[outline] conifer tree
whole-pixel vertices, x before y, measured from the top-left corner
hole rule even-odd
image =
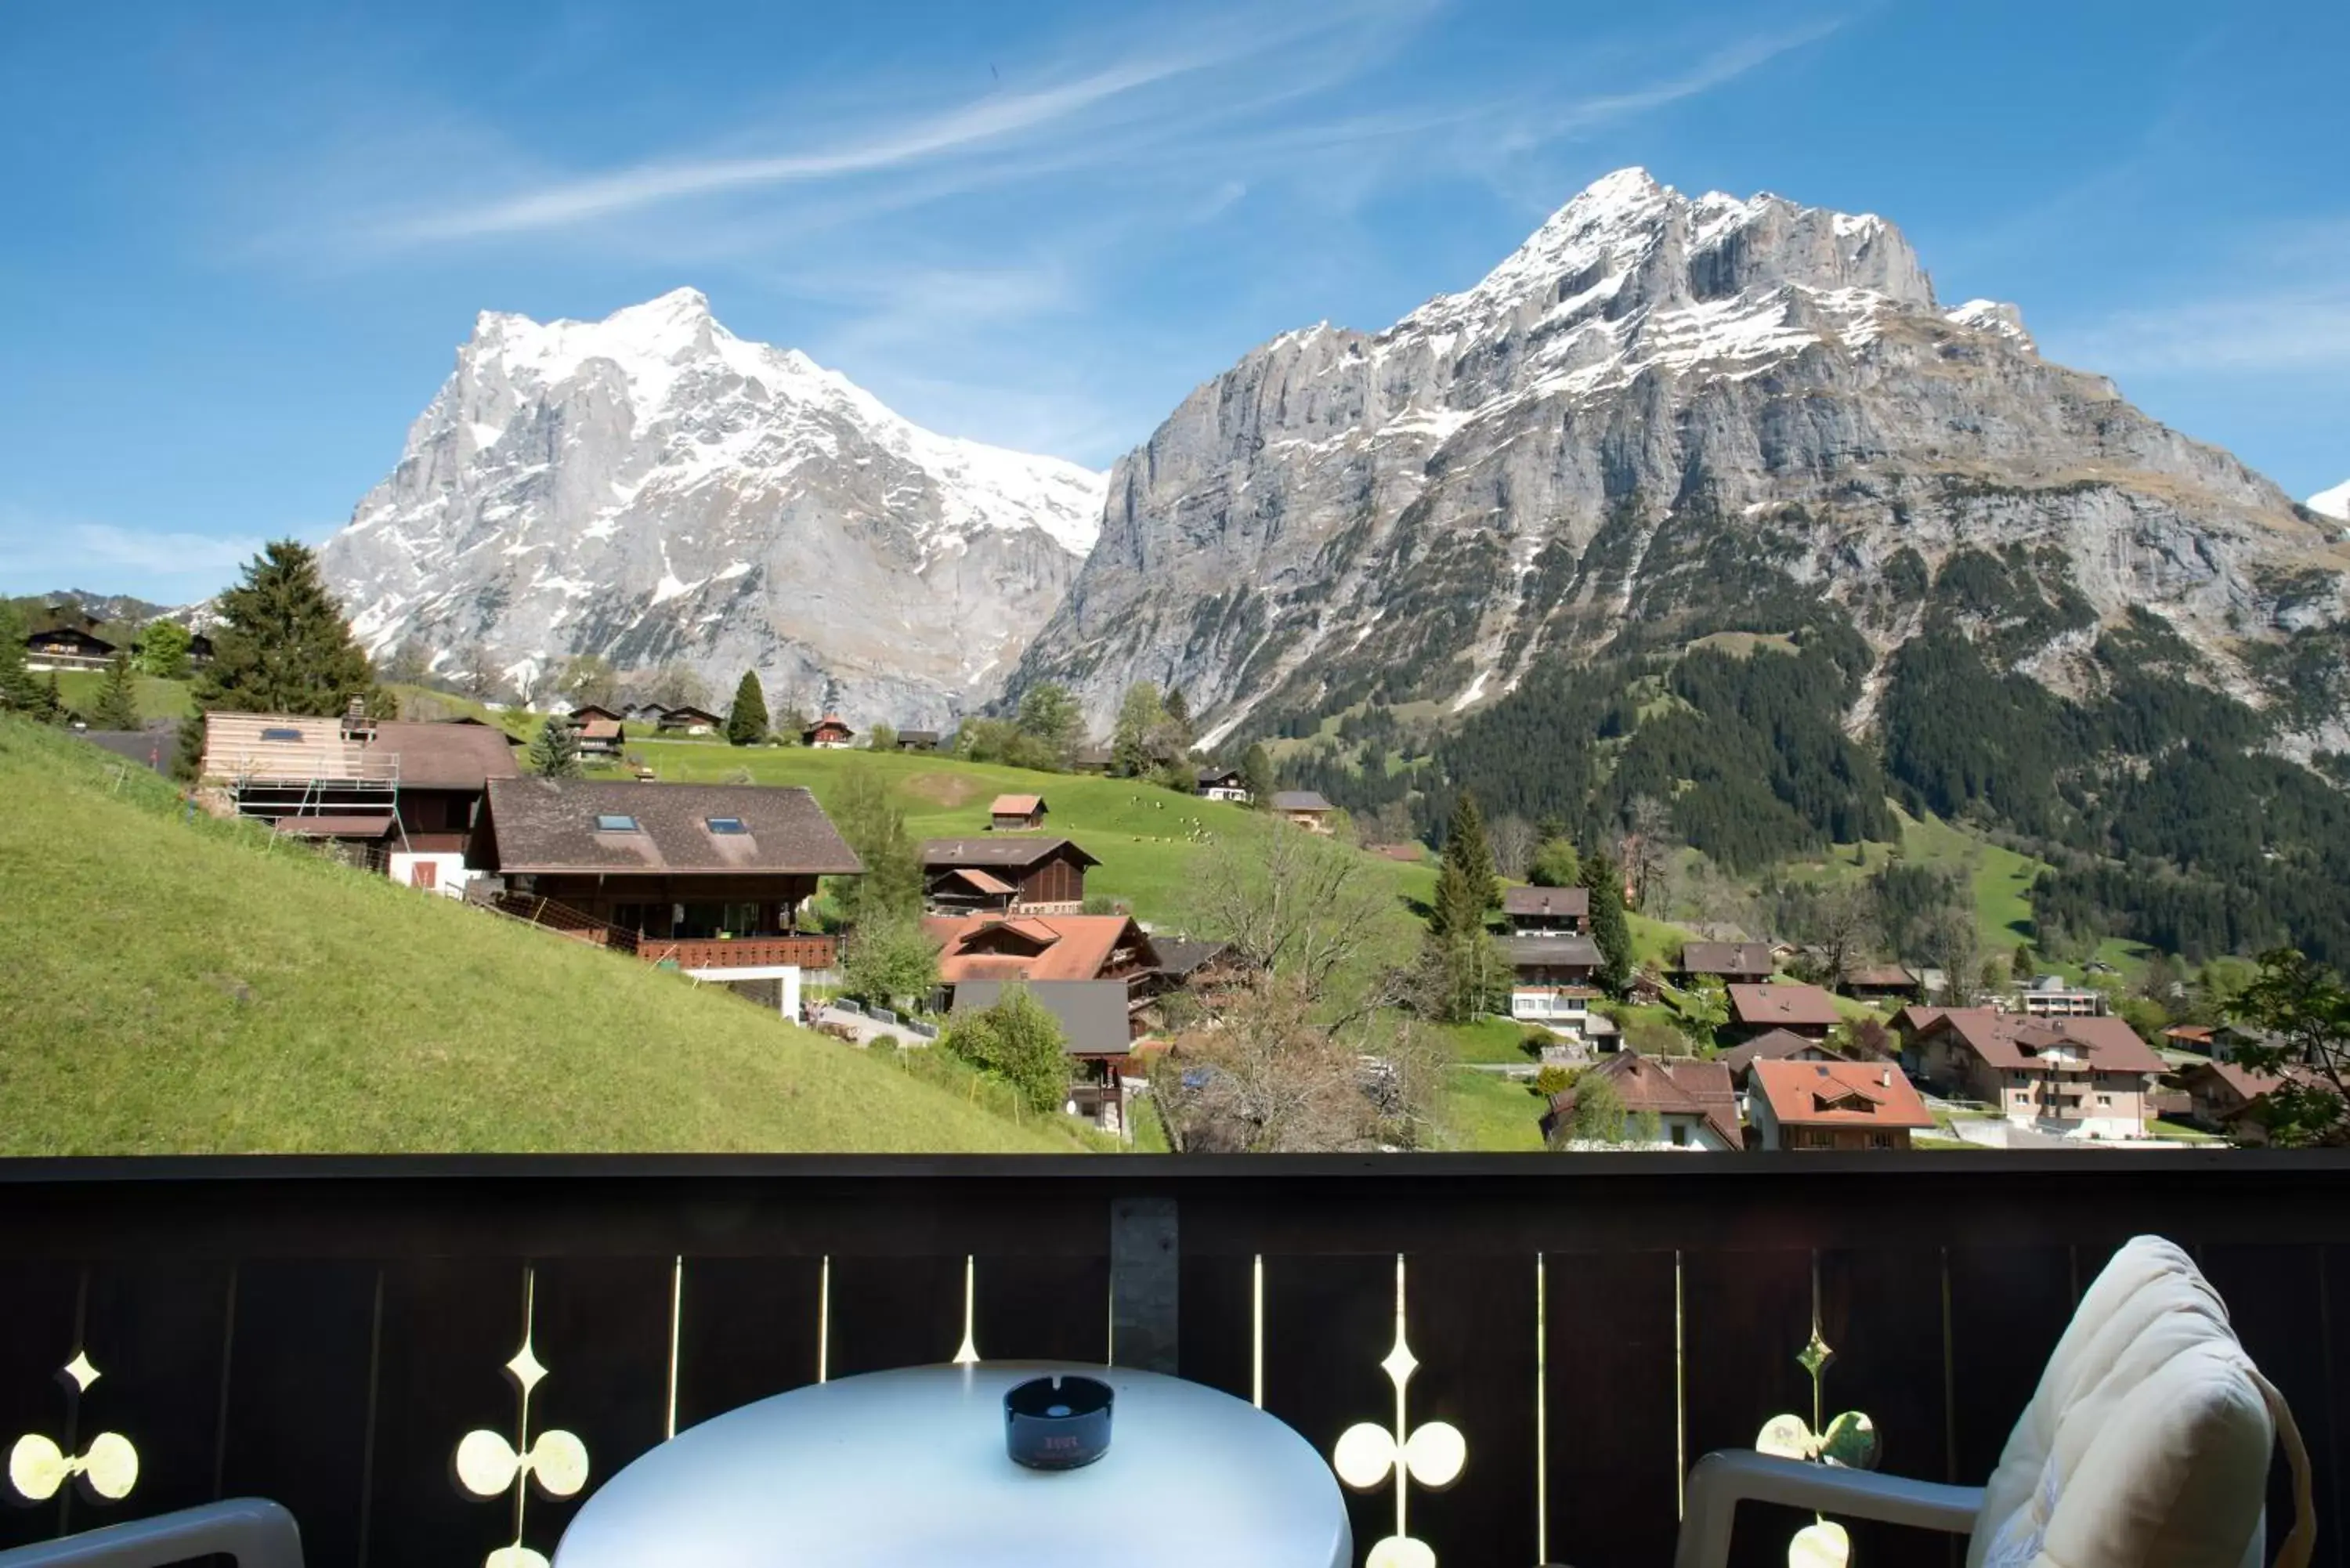
[[[54,670],[49,672],[46,684],[40,687],[35,714],[47,722],[61,722],[68,714],[57,674]]]
[[[24,623],[13,606],[0,602],[0,710],[41,717],[45,705],[45,692],[42,686],[26,669]]]
[[[566,716],[550,714],[527,748],[527,760],[538,776],[549,778],[575,778],[580,775],[582,768],[576,732]]]
[[[738,686],[725,727],[726,739],[737,746],[763,743],[768,737],[769,719],[762,688],[755,671],[746,670]]]
[[[1459,795],[1450,820],[1442,857],[1444,867],[1457,867],[1477,901],[1478,923],[1482,925],[1483,913],[1500,906],[1501,897],[1493,855],[1474,795],[1464,790]]]
[[[111,731],[129,731],[140,728],[137,695],[130,655],[119,649],[109,661],[94,701],[90,720],[94,728]]]
[[[1613,859],[1603,851],[1594,851],[1582,864],[1581,884],[1589,893],[1589,914],[1592,936],[1601,954],[1600,982],[1611,992],[1620,993],[1630,980],[1633,965],[1631,939],[1623,898],[1622,874]]]
[[[222,622],[213,633],[214,659],[197,681],[193,698],[198,709],[336,716],[358,697],[380,717],[396,710],[390,695],[380,687],[367,655],[353,639],[338,600],[325,588],[312,551],[293,539],[271,543],[244,569],[243,582],[221,595],[216,607]]]
[[[1252,804],[1259,810],[1270,810],[1271,798],[1276,788],[1276,778],[1270,756],[1261,743],[1252,743],[1244,754],[1242,764],[1244,784],[1252,797]]]

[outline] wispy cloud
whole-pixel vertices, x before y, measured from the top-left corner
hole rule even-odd
[[[7,562],[0,587],[17,593],[80,588],[101,593],[126,592],[159,602],[177,604],[205,597],[234,579],[240,569],[263,549],[265,541],[258,536],[215,535],[184,531],[142,530],[94,522],[59,522],[23,509],[0,506],[0,559]],[[323,538],[330,526],[284,531],[309,540]]]
[[[1793,51],[1831,36],[1846,24],[1844,17],[1828,17],[1784,32],[1759,35],[1734,42],[1704,57],[1687,69],[1630,90],[1592,96],[1564,104],[1551,119],[1547,129],[1553,135],[1566,136],[1605,127],[1721,88]]]
[[[2186,301],[2162,308],[2128,310],[2113,314],[2080,331],[2060,335],[2052,348],[2065,358],[2116,373],[2253,373],[2337,369],[2350,359],[2350,286],[2330,286]]]

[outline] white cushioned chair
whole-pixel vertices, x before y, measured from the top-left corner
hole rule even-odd
[[[228,1555],[239,1568],[303,1568],[298,1528],[291,1513],[272,1501],[241,1497],[75,1534],[0,1552],[0,1568],[163,1568],[215,1554]]]
[[[2278,1553],[2278,1568],[2305,1568],[2314,1539],[2309,1462],[2288,1408],[2236,1341],[2222,1302],[2182,1250],[2159,1237],[2137,1237],[2117,1251],[2084,1296],[1984,1488],[1923,1482],[1742,1451],[1709,1454],[1691,1470],[1675,1568],[1721,1568],[1727,1557],[1736,1504],[1743,1499],[1970,1535],[1967,1568],[2258,1568],[2265,1555],[2264,1502],[2272,1448],[2281,1438],[2293,1469],[2296,1521]]]

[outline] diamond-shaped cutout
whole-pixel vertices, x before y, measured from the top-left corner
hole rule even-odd
[[[528,1337],[505,1366],[522,1390],[526,1394],[547,1375],[547,1370],[536,1356]]]
[[[1399,1333],[1396,1344],[1380,1366],[1397,1387],[1401,1388],[1419,1365]]]
[[[1815,1325],[1808,1342],[1795,1358],[1811,1376],[1817,1378],[1833,1361],[1835,1353],[1820,1334]]]
[[[102,1375],[88,1359],[85,1352],[78,1352],[75,1357],[62,1369],[64,1376],[71,1379],[78,1391],[86,1391]]]

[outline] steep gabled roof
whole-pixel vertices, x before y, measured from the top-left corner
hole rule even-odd
[[[1045,808],[1045,797],[1036,794],[1003,794],[994,798],[990,806],[990,815],[1023,816],[1034,815]]]
[[[1275,792],[1271,800],[1272,808],[1279,812],[1319,813],[1331,811],[1334,807],[1321,795],[1315,791],[1291,790]]]
[[[1936,1123],[1901,1068],[1889,1063],[1814,1062],[1793,1060],[1759,1060],[1752,1065],[1749,1094],[1762,1094],[1782,1126],[1856,1127],[1881,1129],[1932,1127]]]
[[[1064,850],[1083,866],[1093,867],[1101,862],[1066,838],[996,836],[983,837],[925,839],[920,851],[923,868],[929,872],[963,866],[1021,869],[1035,866]]]
[[[1587,918],[1589,911],[1589,891],[1583,888],[1513,887],[1505,889],[1503,896],[1503,913],[1511,917]]]
[[[1920,1028],[1919,1038],[1929,1038],[1947,1031],[1991,1068],[2012,1071],[2042,1064],[2051,1054],[2076,1054],[2094,1070],[2124,1073],[2160,1073],[2167,1065],[2125,1021],[2112,1017],[2047,1018],[2002,1012],[1988,1008],[1949,1009]]]
[[[1159,959],[1147,934],[1128,916],[1071,916],[1031,917],[1011,921],[993,915],[924,917],[922,929],[942,946],[939,971],[942,981],[952,986],[970,980],[1081,981],[1097,979],[1118,948],[1133,946],[1139,968],[1157,968]]]

